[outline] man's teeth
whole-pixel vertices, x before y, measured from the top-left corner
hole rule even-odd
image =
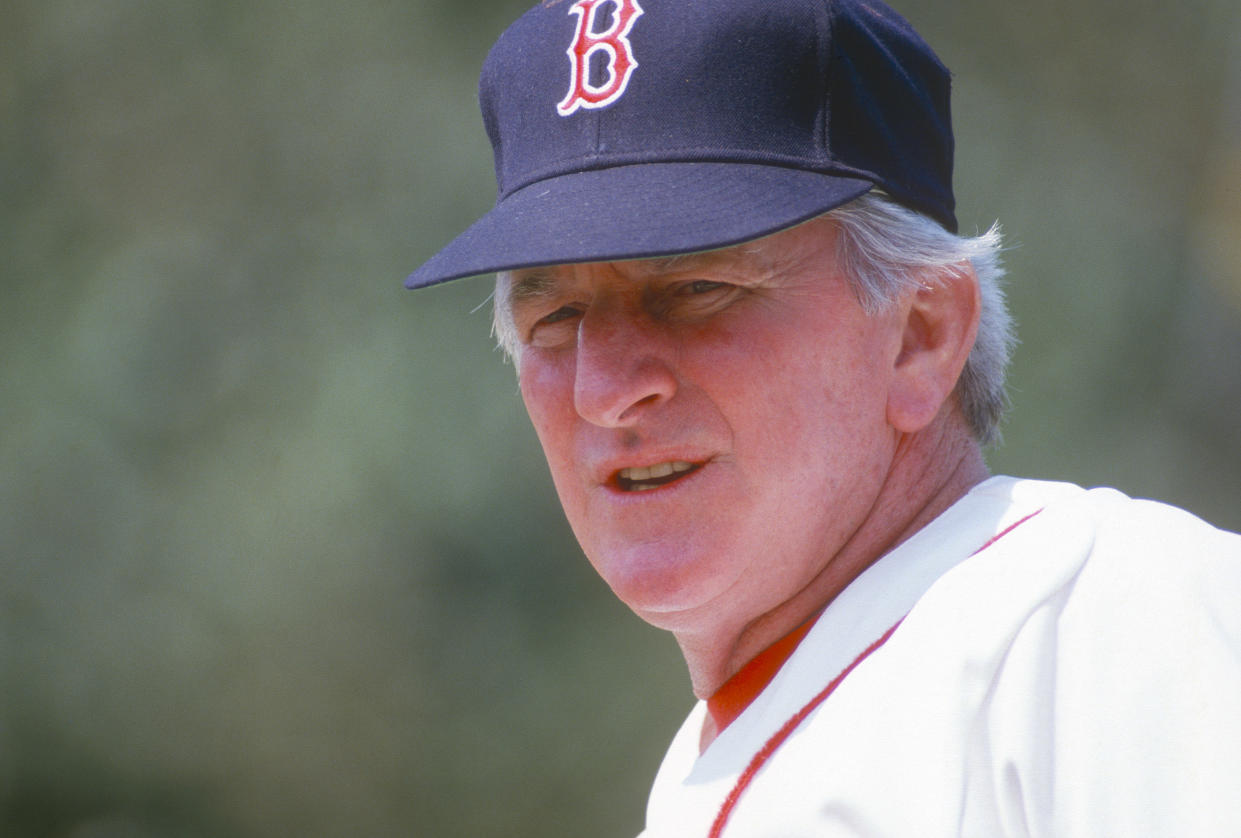
[[[655,478],[663,478],[675,473],[680,473],[688,471],[694,467],[692,463],[681,461],[675,461],[655,464],[649,467],[637,467],[620,469],[620,478],[635,481],[645,481]]]
[[[694,469],[694,464],[683,461],[672,461],[660,463],[647,467],[635,467],[621,469],[618,475],[624,486],[629,489],[640,491],[654,488],[667,482],[666,478],[685,473]]]

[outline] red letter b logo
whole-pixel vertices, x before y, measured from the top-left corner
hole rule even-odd
[[[627,37],[636,20],[644,12],[635,0],[578,0],[568,11],[579,16],[574,41],[567,51],[572,67],[569,94],[556,108],[562,116],[569,116],[579,108],[600,108],[615,102],[624,92],[634,70],[638,65]],[[597,86],[590,84],[590,57],[601,50],[608,58],[608,75],[604,84]],[[593,32],[599,7],[609,2],[615,5],[612,24],[607,31],[597,34]]]

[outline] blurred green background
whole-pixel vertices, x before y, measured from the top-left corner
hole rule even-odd
[[[8,0],[0,24],[0,834],[7,836],[626,836],[640,829],[647,785],[691,698],[673,641],[630,617],[585,566],[562,520],[511,374],[489,342],[488,280],[473,280],[410,295],[401,279],[491,203],[490,157],[476,109],[475,78],[487,47],[525,0],[277,1]],[[996,471],[1109,485],[1186,505],[1216,524],[1241,529],[1241,24],[1236,1],[1010,3],[897,0],[956,73],[959,202],[966,231],[1001,219],[1009,235],[1010,294],[1023,340],[1011,375],[1015,410],[991,462]]]

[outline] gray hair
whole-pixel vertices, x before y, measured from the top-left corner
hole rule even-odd
[[[827,214],[838,226],[837,260],[864,309],[873,314],[894,303],[907,292],[951,274],[959,275],[967,264],[972,266],[978,278],[982,309],[976,340],[955,388],[958,404],[975,438],[984,445],[998,440],[998,426],[1008,405],[1004,382],[1009,360],[1016,341],[1013,322],[1008,311],[1001,283],[1005,273],[1001,263],[1002,237],[998,223],[978,237],[952,234],[937,222],[891,201],[881,193],[871,192]]]
[[[879,192],[874,191],[825,214],[838,227],[837,260],[863,308],[872,315],[895,303],[901,296],[948,274],[961,274],[964,265],[971,265],[978,277],[981,299],[981,315],[977,338],[955,388],[958,404],[975,438],[984,445],[998,439],[998,426],[1008,403],[1004,381],[1010,355],[1016,339],[1000,282],[1005,274],[1000,258],[1002,239],[998,224],[976,237],[954,235],[928,217],[897,204]],[[506,274],[499,274],[496,285],[493,330],[500,346],[520,370],[520,344],[513,320]]]

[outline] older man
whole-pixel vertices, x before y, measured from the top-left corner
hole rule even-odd
[[[672,743],[651,794],[645,836],[1241,835],[1241,541],[1173,508],[1101,490],[989,476],[981,451],[1000,418],[1011,329],[999,288],[999,232],[959,237],[954,216],[948,71],[906,22],[883,4],[863,0],[545,0],[515,23],[490,52],[480,90],[500,188],[495,208],[409,278],[410,287],[497,271],[496,322],[570,524],[594,568],[639,616],[677,637],[699,702]]]

